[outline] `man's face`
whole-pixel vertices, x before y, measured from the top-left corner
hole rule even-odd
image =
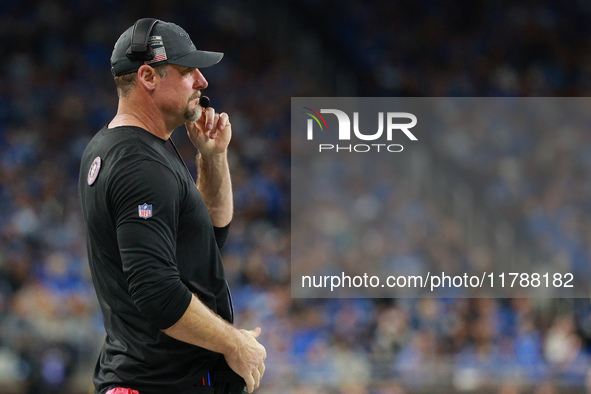
[[[161,99],[163,112],[170,117],[176,119],[181,124],[188,121],[196,121],[201,117],[202,109],[199,105],[200,90],[205,89],[208,85],[206,80],[198,69],[174,65],[168,65],[167,72],[165,76],[161,78],[160,88],[158,93]]]

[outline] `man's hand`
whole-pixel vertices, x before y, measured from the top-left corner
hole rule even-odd
[[[228,114],[226,113],[217,114],[211,106],[202,111],[201,119],[193,122],[186,122],[187,133],[194,146],[205,156],[211,156],[225,152],[230,141],[232,132]]]
[[[244,379],[247,385],[248,393],[252,393],[254,389],[258,388],[265,370],[264,362],[266,358],[266,349],[255,339],[261,334],[261,328],[257,327],[256,329],[248,331],[243,329],[239,330],[239,341],[238,346],[235,351],[230,354],[224,354],[226,361],[230,368]]]

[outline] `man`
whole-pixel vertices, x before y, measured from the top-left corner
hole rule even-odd
[[[244,385],[250,394],[258,386],[265,369],[266,350],[256,339],[262,330],[238,330],[231,325],[233,318],[231,299],[220,256],[220,249],[225,242],[233,209],[231,184],[226,151],[231,137],[231,126],[227,113],[216,114],[213,108],[202,108],[199,103],[201,91],[209,85],[199,69],[218,63],[224,54],[197,50],[186,32],[177,25],[152,19],[142,19],[123,33],[115,46],[110,60],[119,98],[117,114],[89,143],[82,157],[79,184],[79,194],[86,224],[88,254],[93,281],[102,311],[107,335],[94,374],[95,392],[100,393],[242,393]],[[173,131],[184,123],[192,143],[199,149],[197,186],[182,161],[164,147]]]

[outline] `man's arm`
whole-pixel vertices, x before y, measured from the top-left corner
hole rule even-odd
[[[246,380],[248,393],[258,387],[265,370],[264,361],[266,357],[266,350],[256,339],[262,330],[258,327],[254,330],[238,330],[208,309],[197,297],[193,296],[190,304],[182,317],[173,325],[163,331],[174,338],[223,354],[229,367]],[[232,132],[227,113],[216,114],[214,109],[210,107],[202,112],[201,118],[197,121],[186,123],[187,133],[193,144],[199,151],[197,164],[199,169],[197,186],[209,210],[212,222],[215,227],[225,227],[230,223],[233,213],[233,197],[227,155],[227,149]]]
[[[256,339],[262,330],[258,327],[254,330],[248,331],[243,329],[238,330],[213,312],[194,295],[190,304],[181,318],[172,326],[162,331],[166,334],[176,339],[223,354],[229,367],[245,380],[249,394],[258,387],[265,370],[264,361],[266,357],[266,350]]]
[[[249,392],[257,388],[264,371],[265,348],[256,341],[261,329],[250,331],[236,329],[204,305],[182,282],[175,261],[177,219],[179,215],[179,188],[173,172],[160,163],[150,160],[140,160],[121,170],[114,178],[109,193],[117,228],[117,235],[123,271],[126,277],[130,297],[140,312],[158,328],[173,338],[223,354],[229,366],[246,381]],[[148,217],[140,217],[139,208],[144,202],[150,204],[150,213]]]
[[[233,197],[227,155],[227,149],[232,133],[228,115],[226,113],[216,114],[214,109],[210,107],[203,111],[201,118],[197,122],[186,122],[187,134],[199,152],[197,165],[199,170],[197,186],[202,195],[210,213],[212,224],[216,227],[224,227],[230,223],[233,213]]]
[[[208,208],[211,217],[212,223],[215,227],[225,227],[231,222],[233,214],[233,196],[229,168],[227,158],[227,151],[216,155],[206,156],[202,154],[198,154],[197,159],[198,174],[197,187],[201,194]]]

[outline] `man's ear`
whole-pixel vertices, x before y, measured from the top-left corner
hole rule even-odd
[[[151,91],[155,89],[159,81],[159,76],[155,69],[148,65],[142,65],[138,70],[138,83],[142,84],[147,90]]]

